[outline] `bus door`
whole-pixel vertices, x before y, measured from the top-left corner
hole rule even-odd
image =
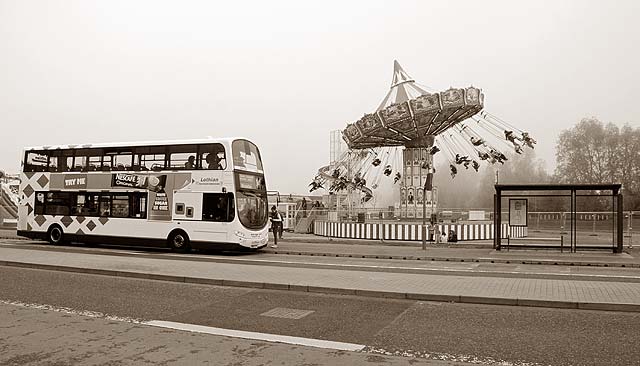
[[[211,241],[228,241],[231,239],[232,227],[235,216],[235,202],[233,193],[200,193],[202,198],[201,220],[207,224],[202,226],[201,230],[211,236]]]

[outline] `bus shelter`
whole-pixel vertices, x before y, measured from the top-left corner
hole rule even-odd
[[[528,199],[534,197],[539,198],[543,197],[568,201],[568,211],[562,213],[568,218],[567,232],[563,227],[559,240],[561,250],[564,246],[572,252],[582,249],[590,249],[611,250],[615,253],[621,253],[623,248],[623,196],[621,192],[621,184],[496,184],[494,199],[494,223],[495,231],[493,247],[497,250],[503,249],[505,245],[504,233],[501,233],[503,220],[503,203],[508,202],[507,206],[509,226],[507,230],[511,231],[513,227],[527,227],[529,218],[528,207]],[[610,209],[605,213],[611,217],[611,245],[584,245],[578,235],[578,222],[579,216],[578,201],[584,202],[588,200],[597,199],[602,200],[610,200],[607,205]],[[531,238],[527,244],[518,244],[517,247],[542,247],[535,242],[537,238]],[[508,244],[510,239],[509,233],[506,234]]]

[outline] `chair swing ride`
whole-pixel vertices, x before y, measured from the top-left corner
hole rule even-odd
[[[484,95],[481,90],[472,86],[465,88],[451,88],[442,92],[428,91],[426,87],[417,84],[395,60],[391,88],[375,112],[366,114],[356,122],[348,124],[342,132],[342,136],[348,147],[335,164],[322,167],[309,186],[311,192],[321,188],[335,193],[345,190],[361,192],[363,204],[370,200],[383,179],[392,179],[394,185],[400,184],[402,192],[402,202],[413,201],[413,192],[422,199],[422,191],[426,181],[432,178],[435,171],[433,161],[435,155],[441,153],[448,163],[450,173],[453,179],[461,168],[478,172],[481,164],[503,164],[508,158],[506,152],[510,150],[521,155],[525,147],[533,149],[536,142],[529,134],[484,110]]]

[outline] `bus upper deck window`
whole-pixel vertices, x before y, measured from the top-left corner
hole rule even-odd
[[[132,168],[132,156],[129,152],[124,154],[113,155],[113,166],[112,170],[120,170],[118,171],[131,170]]]
[[[26,158],[24,170],[28,172],[43,172],[47,171],[48,157],[44,152],[28,152]]]
[[[112,170],[113,162],[113,156],[109,155],[106,155],[102,157],[102,162],[101,166],[99,170],[105,171],[109,171]]]
[[[222,170],[226,169],[226,156],[224,146],[220,144],[213,144],[211,145],[205,145],[201,146],[200,151],[200,160],[199,165],[202,169],[217,170]]]
[[[86,171],[96,171],[101,169],[101,163],[102,157],[100,156],[88,156],[86,160],[87,164],[85,165],[83,170]]]
[[[175,170],[176,169],[196,169],[196,157],[197,153],[194,151],[192,152],[175,152],[170,154],[170,168]]]
[[[87,157],[85,156],[75,156],[74,161],[74,165],[72,171],[82,171],[86,169],[87,165]]]
[[[58,157],[54,156],[50,156],[49,158],[48,171],[50,172],[54,172],[58,171]]]
[[[140,170],[160,170],[164,169],[165,165],[165,154],[144,154],[140,156]]]
[[[72,156],[69,156],[61,158],[60,165],[61,170],[59,171],[66,171],[64,172],[72,171],[74,166],[74,157]]]

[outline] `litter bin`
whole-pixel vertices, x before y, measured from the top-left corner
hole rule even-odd
[[[365,213],[358,213],[357,216],[357,222],[360,223],[365,223]]]

